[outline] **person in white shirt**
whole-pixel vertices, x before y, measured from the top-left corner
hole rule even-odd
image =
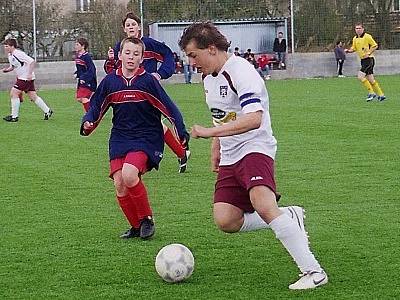
[[[10,92],[11,100],[11,115],[6,116],[2,119],[8,122],[17,122],[19,119],[19,108],[23,92],[27,93],[32,102],[33,102],[44,112],[44,120],[48,120],[52,116],[53,112],[43,100],[42,98],[37,95],[34,84],[35,77],[34,72],[35,63],[33,58],[29,56],[24,52],[15,48],[17,48],[17,41],[14,39],[8,39],[4,41],[4,47],[5,51],[8,55],[8,59],[10,64],[8,68],[3,68],[2,72],[6,73],[15,70],[17,75],[17,80]]]
[[[212,22],[201,22],[192,24],[184,30],[179,45],[202,71],[207,105],[211,111],[214,127],[193,126],[191,132],[192,138],[212,138],[211,155],[212,170],[219,173],[215,187],[213,211],[215,222],[220,230],[229,233],[248,231],[265,228],[271,228],[277,237],[295,261],[301,272],[301,278],[289,286],[290,289],[310,289],[328,283],[328,277],[310,250],[307,234],[305,230],[303,208],[296,206],[278,208],[274,174],[274,160],[277,147],[277,143],[272,131],[269,110],[269,98],[264,82],[252,65],[240,57],[228,54],[229,43]]]

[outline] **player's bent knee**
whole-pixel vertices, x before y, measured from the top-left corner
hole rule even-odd
[[[226,215],[222,216],[217,214],[214,214],[214,221],[218,228],[222,231],[226,233],[234,233],[239,231],[242,225],[241,220],[239,219],[229,217]]]

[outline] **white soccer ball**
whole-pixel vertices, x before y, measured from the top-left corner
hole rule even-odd
[[[180,282],[184,280],[189,278],[193,272],[194,268],[194,259],[193,255],[189,249],[185,246],[181,244],[171,244],[163,247],[158,253],[155,262],[155,267],[157,272],[162,279],[167,282],[173,283]]]

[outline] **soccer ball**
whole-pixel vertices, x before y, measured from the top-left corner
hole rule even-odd
[[[193,255],[189,249],[185,246],[181,244],[171,244],[163,247],[158,253],[156,257],[155,263],[155,267],[157,272],[162,279],[167,282],[174,283],[180,282],[190,277],[194,269],[194,259]]]

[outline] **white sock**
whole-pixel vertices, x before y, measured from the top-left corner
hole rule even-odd
[[[34,102],[44,113],[48,113],[50,110],[50,109],[43,100],[43,99],[38,96],[35,100]]]
[[[11,115],[14,119],[15,118],[19,116],[20,100],[19,98],[11,98]]]
[[[244,221],[239,231],[241,232],[245,232],[257,230],[262,229],[269,229],[270,225],[263,220],[255,210],[253,213],[244,213]],[[290,211],[287,207],[280,207],[279,209],[284,213],[290,216],[291,217],[293,217],[291,212]]]
[[[301,233],[300,229],[296,223],[287,214],[283,213],[283,214],[273,220],[270,224],[271,229],[273,230],[277,238],[278,238],[294,260],[302,273],[313,271],[321,271],[323,270],[311,251],[307,243],[305,243]]]
[[[259,215],[255,210],[253,213],[244,213],[244,220],[242,226],[239,231],[242,232],[252,231],[262,229],[270,228],[270,227]]]

